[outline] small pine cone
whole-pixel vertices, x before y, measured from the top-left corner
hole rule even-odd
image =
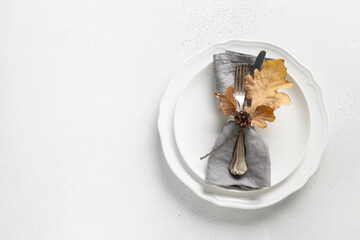
[[[251,126],[251,121],[252,119],[250,115],[245,111],[241,110],[240,112],[236,112],[234,117],[235,121],[235,123],[241,127],[242,128],[246,128]]]

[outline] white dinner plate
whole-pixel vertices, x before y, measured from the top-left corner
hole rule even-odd
[[[304,185],[317,168],[323,151],[327,141],[328,131],[328,119],[324,102],[320,88],[309,71],[292,56],[284,50],[269,43],[254,41],[231,40],[223,43],[214,44],[206,50],[190,58],[174,75],[161,101],[159,119],[159,130],[164,153],[169,165],[178,178],[194,191],[197,195],[218,205],[222,206],[242,208],[258,208],[268,206],[281,200]],[[296,84],[285,92],[291,97],[292,105],[282,107],[275,111],[276,119],[275,123],[269,123],[267,129],[257,129],[269,146],[272,166],[272,187],[254,191],[243,191],[233,188],[223,188],[204,184],[207,160],[199,161],[199,157],[210,151],[226,120],[218,111],[218,101],[214,96],[214,82],[212,68],[212,54],[223,52],[229,50],[256,55],[260,50],[266,50],[268,57],[285,59],[285,65],[288,70],[287,79]]]
[[[191,80],[180,97],[175,110],[174,127],[176,141],[180,152],[184,160],[190,169],[201,179],[205,181],[205,175],[207,163],[207,159],[200,161],[200,156],[204,155],[211,150],[215,142],[227,120],[219,111],[219,100],[214,97],[214,82],[212,62],[197,74]],[[268,123],[268,127],[264,129],[255,129],[269,146],[271,163],[271,181],[272,185],[276,185],[290,175],[300,163],[307,149],[310,130],[310,121],[308,105],[299,84],[289,74],[286,79],[296,84],[293,87],[285,91],[290,97],[292,102],[292,106],[284,106],[275,111],[276,121],[272,123]]]

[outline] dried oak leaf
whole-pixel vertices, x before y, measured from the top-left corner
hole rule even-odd
[[[222,114],[229,116],[234,112],[236,111],[237,105],[236,100],[233,96],[234,91],[234,87],[230,86],[231,87],[227,87],[227,89],[223,94],[215,93],[215,96],[220,99],[220,104],[221,108],[219,109]]]
[[[252,125],[256,125],[261,128],[265,128],[267,125],[265,121],[271,122],[275,120],[274,111],[282,105],[291,105],[290,97],[286,94],[281,92],[277,92],[278,89],[285,89],[294,85],[285,79],[287,72],[283,59],[279,59],[274,61],[264,61],[263,68],[261,71],[255,70],[254,75],[255,76],[247,75],[244,85],[247,91],[246,95],[247,99],[251,100],[251,106],[245,106],[245,110],[249,113],[252,118]]]
[[[270,107],[265,105],[260,105],[262,106],[258,106],[252,114],[249,115],[255,116],[254,117],[251,122],[251,126],[256,125],[260,128],[264,128],[268,126],[267,125],[265,121],[273,122],[275,120],[274,109]]]

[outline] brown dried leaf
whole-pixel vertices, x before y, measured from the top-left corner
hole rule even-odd
[[[255,70],[254,77],[247,75],[244,85],[247,91],[246,95],[247,99],[251,100],[251,105],[244,108],[252,116],[252,125],[254,124],[261,128],[265,128],[267,126],[265,121],[274,121],[275,119],[273,112],[282,105],[291,105],[290,97],[286,94],[281,92],[277,92],[278,89],[285,89],[290,87],[294,84],[285,79],[287,74],[287,70],[282,59],[279,59],[274,61],[265,61],[261,71]]]
[[[223,94],[215,93],[215,96],[220,99],[220,102],[221,108],[219,109],[222,114],[229,116],[236,110],[237,106],[236,100],[233,96],[234,91],[234,87],[231,86],[226,88],[228,89]]]
[[[274,109],[270,107],[265,105],[260,105],[262,106],[258,106],[252,114],[253,118],[252,116],[251,126],[256,125],[260,128],[264,128],[268,126],[267,125],[265,121],[273,122],[275,120]]]

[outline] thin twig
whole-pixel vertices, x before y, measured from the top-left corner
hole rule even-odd
[[[199,159],[201,160],[207,157],[215,152],[225,144],[231,140],[239,135],[239,132],[237,133],[226,140],[221,144],[209,153]]]

